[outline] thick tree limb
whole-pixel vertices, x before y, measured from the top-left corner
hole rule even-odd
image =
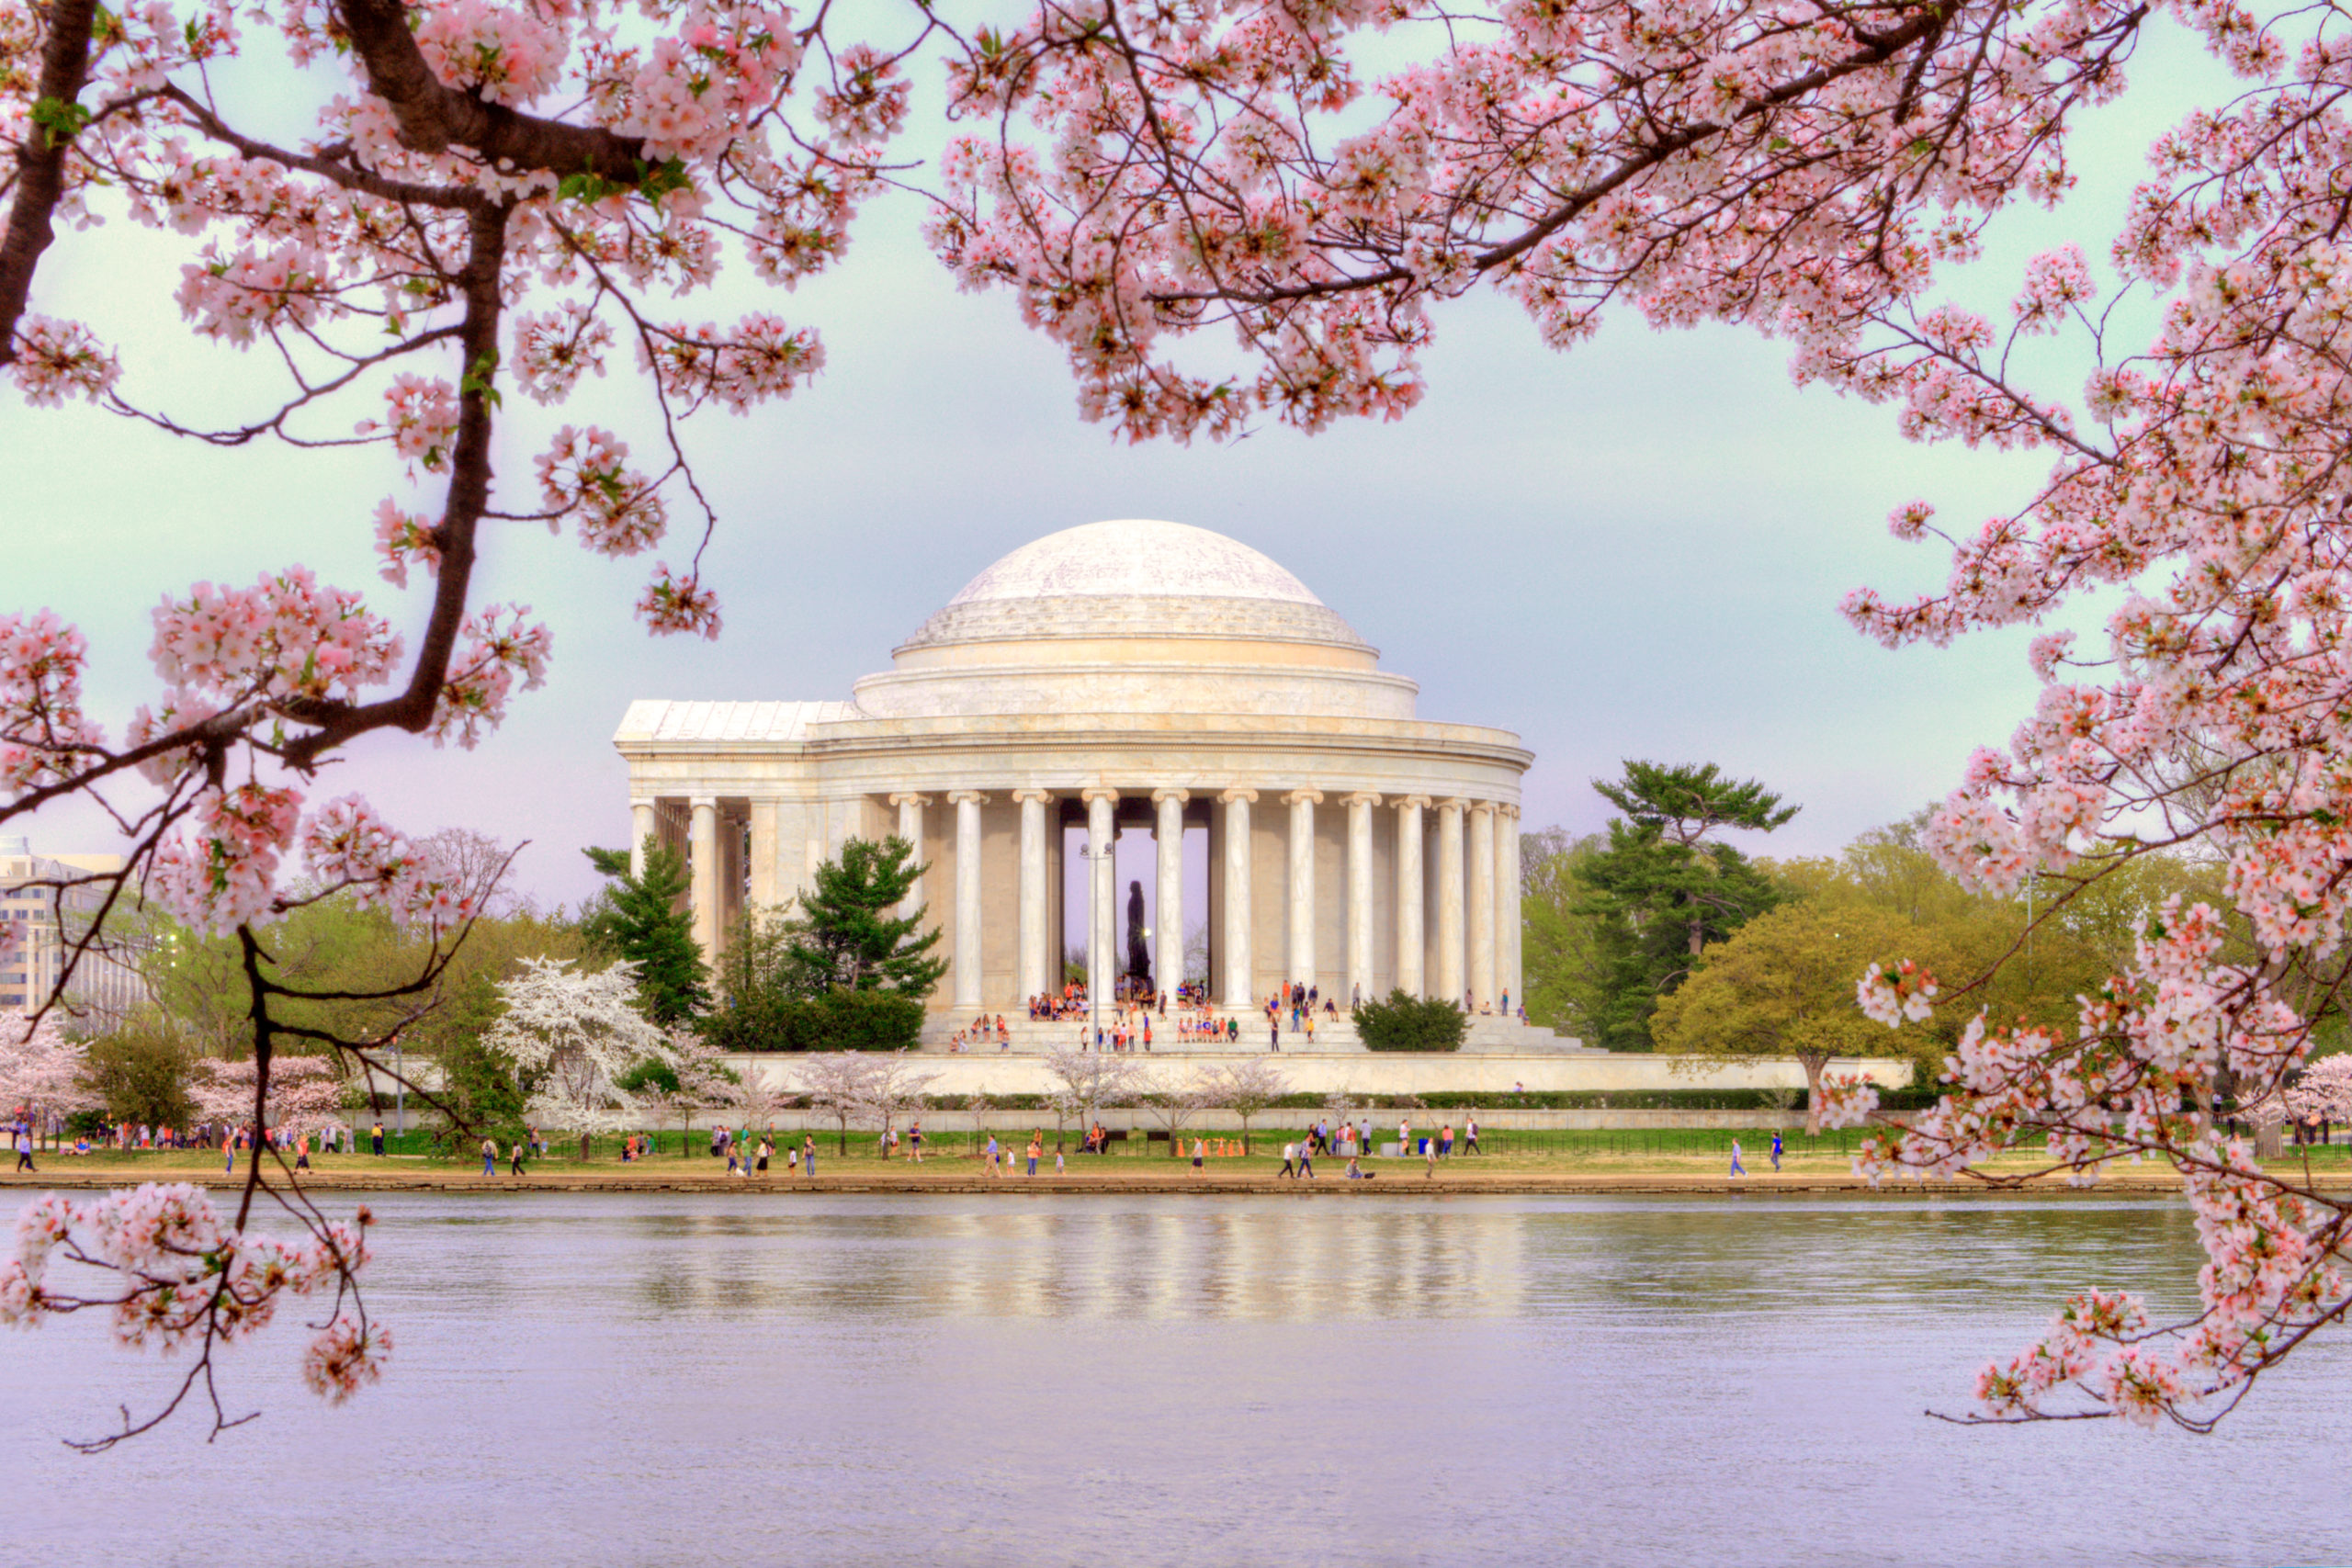
[[[586,172],[617,185],[635,186],[646,173],[643,142],[605,130],[522,114],[444,84],[435,76],[412,35],[402,0],[340,0],[337,7],[371,89],[391,109],[403,143],[419,152],[436,154],[454,146],[476,151],[486,162],[515,170],[540,170],[563,175]]]
[[[76,126],[68,121],[30,124],[18,148],[17,187],[5,236],[0,239],[0,366],[15,361],[17,328],[28,304],[31,285],[40,259],[55,238],[51,216],[63,194],[65,171]],[[97,0],[51,0],[37,102],[74,107],[86,80]]]

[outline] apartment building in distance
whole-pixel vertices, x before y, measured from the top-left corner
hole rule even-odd
[[[88,876],[121,869],[123,857],[105,854],[35,854],[26,837],[0,837],[0,1013],[40,1007],[55,990],[72,945],[87,931],[104,904],[105,887],[83,881]],[[147,1000],[148,990],[140,972],[114,953],[85,952],[65,987],[65,1008],[87,1027],[102,1027],[121,1019]]]

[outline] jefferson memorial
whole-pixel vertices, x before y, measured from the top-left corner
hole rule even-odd
[[[1052,533],[990,564],[892,651],[892,667],[856,681],[847,701],[632,702],[614,739],[628,766],[634,844],[657,839],[686,853],[696,937],[714,956],[746,906],[782,907],[848,838],[904,837],[930,869],[915,901],[929,905],[951,967],[933,999],[927,1041],[983,1012],[1025,1020],[1029,997],[1059,988],[1066,919],[1083,916],[1098,1006],[1122,970],[1182,979],[1183,932],[1205,926],[1214,1000],[1244,1014],[1294,982],[1340,1002],[1403,989],[1493,1010],[1472,1032],[1487,1048],[1557,1048],[1553,1036],[1500,1016],[1521,1000],[1519,795],[1532,755],[1509,730],[1419,717],[1414,681],[1379,667],[1378,650],[1287,570],[1233,538],[1173,522],[1110,520]],[[1142,879],[1120,889],[1112,849],[1122,828],[1149,833],[1154,908],[1127,941],[1118,926]],[[1071,853],[1084,857],[1085,908],[1066,908]],[[1205,908],[1186,908],[1187,888],[1205,886]],[[1332,1046],[1360,1049],[1343,1023]]]

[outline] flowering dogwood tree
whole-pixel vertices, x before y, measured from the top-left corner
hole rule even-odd
[[[505,1010],[482,1037],[482,1045],[512,1061],[524,1085],[535,1086],[524,1111],[530,1121],[580,1133],[585,1158],[590,1135],[648,1124],[653,1111],[619,1083],[634,1068],[647,1062],[675,1063],[673,1036],[638,1011],[635,967],[624,962],[594,973],[576,972],[571,961],[540,957],[522,959],[520,975],[498,987]]]

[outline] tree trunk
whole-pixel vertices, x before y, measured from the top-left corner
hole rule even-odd
[[[1808,1138],[1817,1138],[1821,1132],[1820,1084],[1827,1059],[1826,1055],[1800,1052],[1796,1057],[1805,1072],[1807,1083],[1807,1117],[1805,1132]]]

